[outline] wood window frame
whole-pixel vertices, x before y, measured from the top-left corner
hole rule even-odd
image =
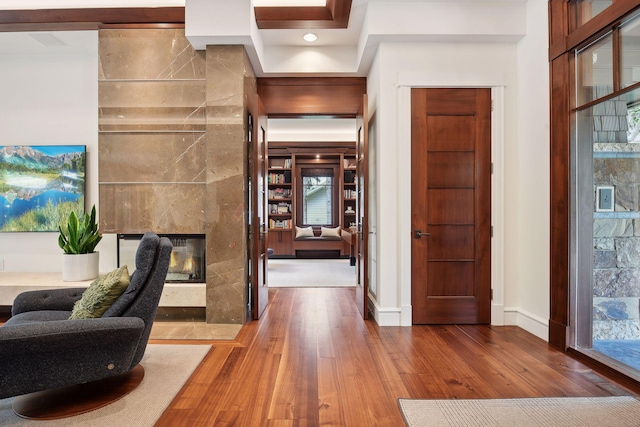
[[[570,21],[572,17],[570,0],[549,0],[549,50],[550,72],[550,148],[551,162],[550,197],[551,210],[550,251],[550,299],[549,344],[566,352],[570,342],[572,318],[571,313],[570,264],[571,191],[570,187],[571,161],[571,116],[575,110],[574,94],[575,96],[574,53],[575,49],[595,39],[618,26],[622,21],[640,10],[640,5],[634,0],[617,0],[605,10],[587,22],[571,31]],[[609,96],[618,96],[622,91],[617,90]],[[614,36],[614,48],[620,45]],[[614,71],[617,75],[619,68],[616,64]],[[589,108],[589,103],[579,108]],[[615,78],[619,89],[619,77]],[[623,91],[633,90],[635,85]],[[614,60],[620,59],[616,53]]]
[[[296,217],[300,222],[295,226],[304,227],[311,226],[315,228],[322,226],[336,227],[340,224],[339,209],[340,205],[339,201],[340,193],[339,194],[341,184],[339,159],[314,159],[296,158],[295,173],[295,195],[296,199],[295,203]],[[302,179],[304,169],[331,169],[333,173],[332,188],[332,201],[331,224],[322,225],[314,224],[309,224],[303,223],[303,205],[302,201],[303,193],[303,186]]]

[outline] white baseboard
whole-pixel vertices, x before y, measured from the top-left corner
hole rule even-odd
[[[491,325],[499,326],[503,326],[505,323],[505,316],[504,305],[500,304],[492,304],[491,309]]]
[[[549,332],[549,328],[548,321],[544,319],[518,308],[505,308],[504,311],[505,325],[513,325],[518,326],[527,331],[548,342]]]
[[[402,316],[401,310],[395,307],[385,308],[380,307],[370,296],[369,302],[373,309],[373,315],[376,322],[379,326],[402,326],[401,320]]]
[[[549,330],[548,323],[546,320],[518,308],[506,308],[500,304],[492,304],[491,324],[496,326],[511,325],[518,326],[525,330],[542,339],[548,341]],[[400,309],[393,307],[385,308],[378,305],[376,301],[370,299],[374,319],[379,326],[412,326],[411,311],[411,305],[404,306]]]

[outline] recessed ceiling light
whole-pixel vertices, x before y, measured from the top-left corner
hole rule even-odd
[[[316,34],[312,33],[306,33],[305,35],[304,33],[303,39],[308,42],[315,42],[317,39],[318,38]]]

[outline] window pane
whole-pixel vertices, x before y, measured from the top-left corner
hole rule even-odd
[[[630,353],[630,346],[640,339],[640,242],[636,228],[640,222],[640,145],[638,135],[640,131],[640,89],[597,104],[576,114],[575,126],[572,131],[574,143],[573,154],[576,170],[574,188],[574,201],[572,235],[574,259],[573,275],[576,322],[576,345],[582,349],[612,358],[636,370],[640,370],[639,361],[621,356]]]
[[[621,42],[622,48],[621,57],[622,89],[634,84],[640,82],[640,19],[637,18],[621,27]]]
[[[574,8],[574,15],[576,19],[576,28],[579,27],[591,19],[612,4],[612,0],[573,0],[570,7]]]
[[[328,225],[332,224],[332,200],[333,188],[331,176],[302,176],[303,184],[302,192],[303,196],[303,203],[302,207],[303,213],[303,223],[307,225]]]
[[[609,35],[577,53],[577,99],[579,106],[613,93],[612,36]]]

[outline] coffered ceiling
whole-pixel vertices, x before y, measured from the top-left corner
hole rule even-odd
[[[161,23],[166,26],[187,24],[187,35],[196,48],[201,49],[208,44],[245,44],[258,76],[366,76],[379,44],[398,42],[515,42],[524,35],[526,28],[525,16],[526,0],[325,0],[325,6],[298,7],[284,6],[273,7],[261,6],[260,1],[301,1],[296,0],[187,0],[185,13],[185,0],[1,0],[0,5],[0,54],[52,51],[61,52],[80,41],[78,37],[68,36],[56,31],[104,28],[115,24],[144,26],[150,23]],[[50,32],[65,43],[58,46],[43,46],[28,34],[37,30]],[[301,36],[312,30],[319,37],[315,43],[305,42]],[[204,8],[209,13],[201,13],[197,8]]]

